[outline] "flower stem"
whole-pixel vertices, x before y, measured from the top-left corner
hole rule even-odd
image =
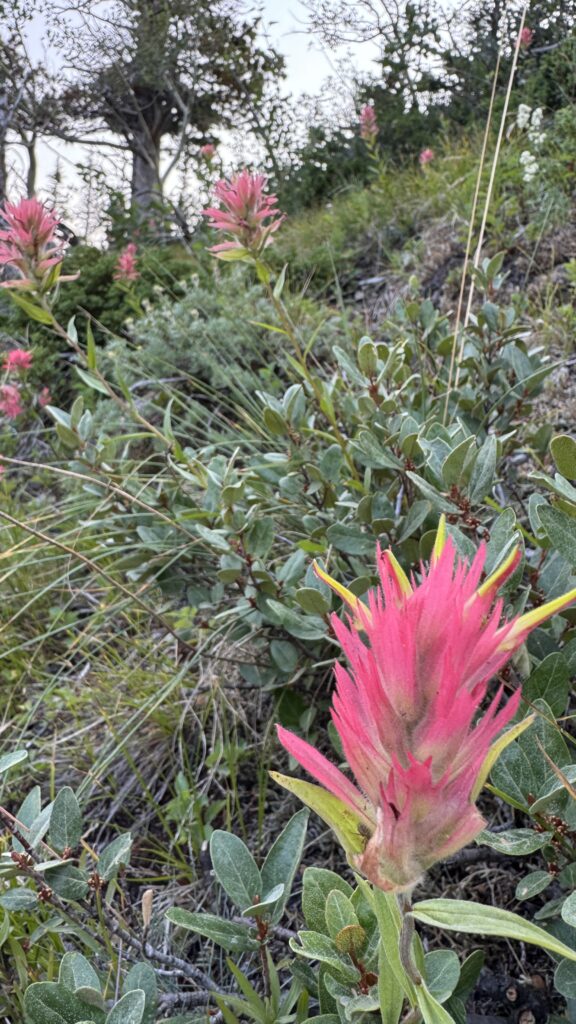
[[[413,959],[412,947],[415,929],[415,923],[414,918],[411,912],[411,903],[408,894],[401,894],[398,898],[398,903],[402,919],[399,943],[399,950],[400,960],[408,976],[415,985],[421,985],[423,979]]]

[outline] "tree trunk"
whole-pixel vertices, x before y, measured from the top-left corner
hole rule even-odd
[[[6,198],[7,182],[7,137],[12,115],[6,91],[3,88],[0,92],[0,202]]]
[[[137,219],[140,222],[150,219],[152,206],[162,198],[161,188],[159,181],[159,147],[149,135],[142,135],[133,139],[132,152],[133,156],[131,190],[131,202],[136,211]]]
[[[37,166],[36,145],[36,136],[33,132],[30,137],[25,137],[25,145],[28,157],[27,180],[27,194],[28,198],[32,198],[35,194],[36,190]]]

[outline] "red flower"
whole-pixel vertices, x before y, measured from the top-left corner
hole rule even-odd
[[[371,105],[367,104],[361,110],[359,119],[360,125],[360,134],[362,139],[367,142],[374,142],[378,133],[378,127],[375,110]]]
[[[419,155],[419,162],[421,166],[424,166],[431,162],[435,157],[434,151],[430,148],[425,148]]]
[[[410,889],[433,863],[450,855],[474,839],[486,824],[474,803],[485,780],[487,759],[493,741],[519,708],[520,690],[501,708],[501,686],[480,721],[476,720],[490,682],[534,627],[576,599],[576,590],[511,621],[501,622],[503,602],[496,599],[496,591],[517,566],[521,553],[515,549],[493,575],[480,584],[485,558],[484,544],[470,565],[458,560],[442,520],[431,564],[419,581],[408,579],[390,551],[377,553],[380,583],[366,605],[317,567],[317,573],[345,600],[352,612],[347,624],[333,614],[332,625],[350,666],[350,672],[337,664],[332,717],[357,786],[315,748],[279,726],[279,741],[340,803],[343,813],[355,817],[359,834],[368,837],[354,853],[352,862],[369,880],[384,890]]]
[[[18,417],[24,410],[19,389],[16,385],[5,384],[0,386],[0,412],[4,413],[8,418],[13,419]]]
[[[27,371],[31,366],[33,359],[33,353],[24,349],[16,348],[7,353],[4,360],[4,367],[6,371],[17,370]]]
[[[28,288],[32,286],[42,289],[46,284],[52,268],[62,262],[65,244],[56,232],[59,222],[57,217],[36,199],[22,199],[18,204],[6,202],[0,210],[0,217],[7,226],[0,231],[0,265],[12,265],[20,271],[20,278],[2,282],[3,287],[14,288]]]
[[[529,27],[525,27],[521,30],[519,39],[521,47],[526,49],[530,47],[533,41],[535,32]]]
[[[213,246],[210,251],[216,254],[233,249],[244,249],[257,256],[272,240],[272,234],[279,228],[286,216],[278,210],[276,195],[265,195],[266,176],[261,174],[252,174],[246,169],[229,181],[221,180],[216,185],[214,191],[223,208],[210,208],[203,211],[203,215],[211,218],[210,225],[228,235],[232,236],[232,240]]]
[[[116,264],[115,271],[113,275],[114,280],[118,280],[128,282],[137,280],[140,276],[136,263],[137,245],[132,242],[127,245],[122,251],[118,257]]]

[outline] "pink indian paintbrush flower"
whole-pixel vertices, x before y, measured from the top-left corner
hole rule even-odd
[[[521,30],[519,38],[520,46],[526,49],[530,47],[533,41],[534,37],[534,32],[530,27],[525,27]]]
[[[426,148],[420,152],[419,157],[419,162],[421,166],[425,166],[429,163],[434,160],[435,156],[434,151],[430,148]]]
[[[15,419],[25,410],[22,404],[20,390],[16,385],[5,384],[0,386],[0,411],[10,419]]]
[[[278,209],[276,196],[265,194],[267,178],[264,174],[253,174],[245,168],[241,173],[233,177],[230,181],[222,180],[217,183],[214,189],[214,193],[222,208],[209,208],[203,211],[204,216],[210,217],[210,226],[232,236],[232,240],[214,246],[209,250],[216,255],[235,249],[243,249],[256,257],[272,240],[272,235],[280,226],[286,217]]]
[[[474,803],[498,750],[492,742],[517,711],[521,695],[519,689],[502,708],[502,685],[480,719],[476,720],[490,681],[522,643],[533,628],[576,598],[576,590],[510,621],[502,621],[503,604],[496,591],[517,566],[521,553],[515,549],[492,575],[481,582],[486,551],[483,544],[470,565],[458,559],[442,519],[429,569],[422,568],[420,581],[409,580],[390,551],[378,552],[379,587],[370,594],[367,606],[316,566],[317,574],[345,600],[351,613],[347,624],[333,614],[331,623],[351,669],[336,665],[336,690],[332,704],[332,717],[356,785],[313,746],[278,725],[278,736],[285,749],[332,795],[324,797],[337,808],[329,822],[338,832],[338,823],[352,812],[356,845],[348,848],[352,863],[375,885],[389,891],[409,890],[432,864],[452,854],[474,839],[486,824]],[[275,776],[285,787],[322,795],[318,787]],[[309,803],[322,814],[321,798],[312,796]]]
[[[126,282],[131,282],[137,280],[140,276],[136,262],[137,247],[135,243],[131,242],[122,250],[117,259],[113,276],[114,280]]]
[[[26,350],[17,348],[8,352],[4,358],[4,369],[8,371],[17,370],[23,371],[27,370],[31,367],[33,359],[33,352]]]
[[[208,143],[200,147],[200,154],[205,161],[210,163],[216,154],[216,145]]]
[[[45,386],[41,390],[38,396],[38,403],[39,407],[43,408],[51,403],[52,399],[51,394],[49,387]]]
[[[378,128],[375,110],[371,105],[367,104],[361,110],[359,119],[360,127],[360,134],[362,139],[367,142],[374,142],[378,133]]]
[[[53,268],[59,265],[62,261],[66,244],[57,234],[59,219],[36,198],[23,199],[17,204],[6,202],[0,209],[0,222],[3,221],[5,226],[0,223],[0,265],[11,265],[19,271],[20,277],[2,282],[2,287],[44,290],[51,282]],[[59,278],[66,280],[71,278]]]

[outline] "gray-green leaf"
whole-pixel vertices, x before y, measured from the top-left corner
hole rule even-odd
[[[230,833],[217,829],[211,836],[210,849],[214,871],[219,882],[232,901],[242,910],[252,905],[263,893],[263,885],[260,872],[249,850],[240,838]]]

